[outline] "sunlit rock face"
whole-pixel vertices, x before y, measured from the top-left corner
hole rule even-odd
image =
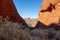
[[[11,20],[14,22],[18,22],[18,23],[23,25],[26,26],[27,26],[27,25],[20,15],[18,13],[13,2],[13,0],[0,0],[0,16],[7,17],[7,15],[10,19]]]
[[[47,25],[47,26],[53,23],[58,23],[60,16],[60,0],[43,0],[42,3],[41,8],[39,13],[38,20],[39,21],[45,25]]]

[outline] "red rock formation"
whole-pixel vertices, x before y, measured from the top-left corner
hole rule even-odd
[[[11,20],[14,22],[18,22],[18,23],[23,25],[26,26],[27,26],[27,25],[20,15],[19,15],[13,2],[13,0],[0,0],[0,16],[4,16],[2,17],[4,18],[8,16],[10,19]]]

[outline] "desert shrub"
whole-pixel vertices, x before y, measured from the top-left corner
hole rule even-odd
[[[25,27],[15,22],[14,23],[10,21],[7,20],[9,19],[3,18],[1,16],[0,21],[0,40],[21,40],[25,39],[23,38],[26,37],[27,40],[27,36],[29,35],[29,31],[22,28]],[[21,39],[21,38],[22,38],[23,39]],[[27,35],[26,35],[26,34],[27,34]],[[25,36],[24,36],[24,35],[25,35]]]
[[[0,40],[60,40],[60,30],[56,31],[56,30],[52,28],[48,29],[36,29],[30,30],[33,28],[26,28],[24,29],[25,26],[21,26],[23,25],[17,23],[17,22],[8,21],[9,18],[4,18],[0,17]]]
[[[30,35],[31,37],[30,32],[28,29],[23,29],[25,30],[22,30],[21,40],[30,40]]]
[[[46,31],[38,29],[34,29],[36,30],[32,30],[31,33],[33,36],[39,38],[41,40],[47,40],[47,35]]]
[[[52,28],[50,29],[42,29],[44,30],[40,29],[35,29],[31,31],[31,34],[33,38],[34,38],[34,37],[39,39],[40,40],[60,40],[60,31],[57,31]],[[52,30],[51,31],[51,29],[52,29]]]
[[[4,20],[4,22],[2,18],[1,17],[0,24],[0,40],[19,40],[21,34],[20,25],[17,23],[13,23],[10,21]]]

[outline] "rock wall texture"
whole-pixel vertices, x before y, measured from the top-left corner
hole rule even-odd
[[[18,13],[13,2],[13,0],[0,0],[0,16],[4,16],[2,17],[4,18],[8,16],[10,19],[11,20],[14,22],[18,22],[18,23],[23,25],[26,26],[27,26],[27,25],[20,15]]]
[[[46,25],[50,25],[52,23],[58,22],[58,21],[60,17],[60,0],[51,0],[53,1],[49,0],[43,0],[43,1],[39,15],[38,20],[45,24]]]
[[[58,23],[60,18],[60,0],[43,0],[42,3],[40,11],[38,17],[38,21],[42,23],[47,26],[51,25],[53,23]],[[37,24],[37,26],[39,25],[41,24]]]

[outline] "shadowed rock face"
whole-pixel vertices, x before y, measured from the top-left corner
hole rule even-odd
[[[10,19],[11,20],[14,22],[18,22],[18,23],[23,25],[26,26],[27,26],[27,25],[20,15],[18,13],[13,2],[13,0],[0,0],[0,16],[4,16],[2,17],[4,18],[8,16]]]
[[[41,22],[43,25],[46,25],[46,27],[51,27],[49,26],[53,25],[54,22],[55,27],[56,26],[58,25],[55,25],[55,23],[58,23],[59,22],[60,14],[60,0],[43,0],[42,3],[41,8],[39,13],[37,25],[35,26],[41,26]],[[59,26],[60,26],[60,25],[59,24]]]
[[[38,21],[35,27],[35,29],[45,29],[54,28],[56,30],[60,30],[60,25],[53,23],[52,23],[49,25],[48,26],[39,21]]]

